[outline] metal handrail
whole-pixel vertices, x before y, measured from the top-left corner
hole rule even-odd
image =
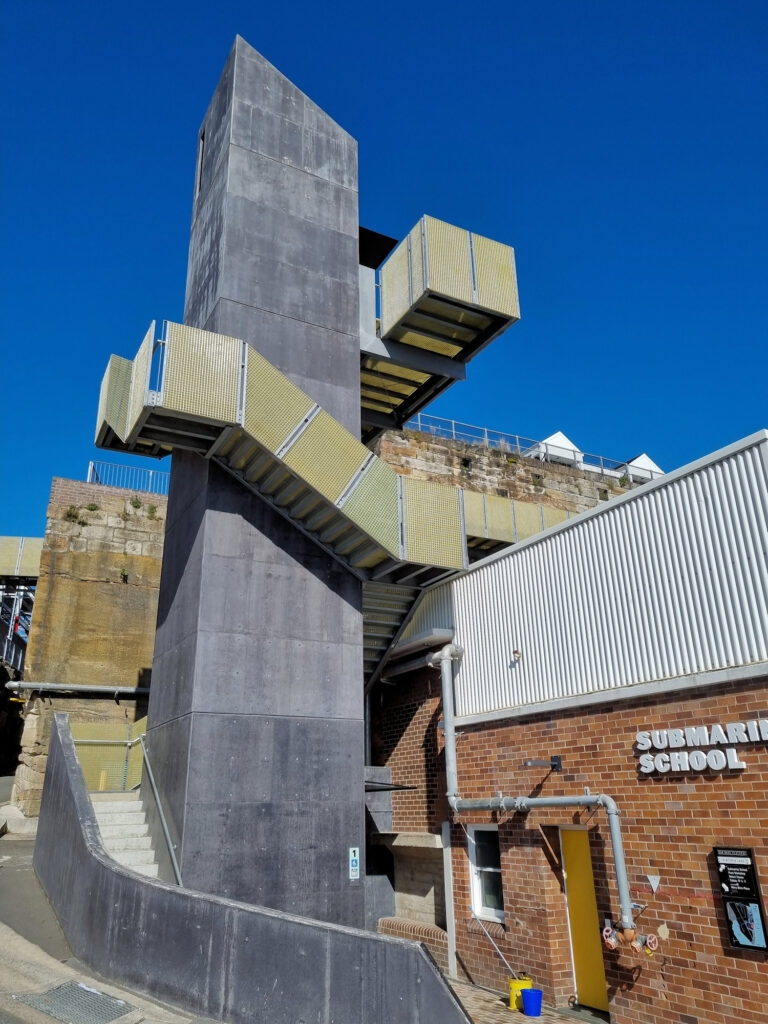
[[[85,738],[73,740],[76,747],[80,745],[91,745],[95,746],[114,745],[126,747],[127,752],[138,743],[141,747],[144,763],[154,798],[176,881],[179,886],[183,885],[179,866],[171,837],[149,758],[148,750],[144,741],[146,734],[141,734],[133,739],[119,740],[101,739],[95,738],[91,739]],[[126,770],[128,761],[126,756]]]
[[[144,734],[140,734],[138,738],[141,745],[148,776],[154,795],[163,831],[166,841],[177,883],[180,887],[182,884],[181,874],[175,854],[173,845],[152,770],[146,746],[144,742]]]
[[[141,493],[149,493],[161,495],[168,495],[170,474],[168,472],[107,462],[90,461],[89,464],[86,482]]]
[[[456,420],[419,413],[404,424],[403,429],[426,433],[438,437],[465,442],[545,461],[567,461],[578,467],[598,471],[604,475],[618,476],[623,471],[630,477],[633,471],[626,460],[621,461],[572,449],[567,449],[560,445],[464,423]],[[642,479],[654,479],[665,474],[649,470],[641,470]]]

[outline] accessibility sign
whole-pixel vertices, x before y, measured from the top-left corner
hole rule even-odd
[[[360,877],[360,852],[358,847],[351,847],[349,850],[349,876],[350,880],[358,880]]]

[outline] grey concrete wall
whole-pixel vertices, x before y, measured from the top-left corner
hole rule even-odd
[[[359,314],[357,142],[247,43],[238,36],[200,130],[204,140],[201,185],[194,201],[184,322],[243,339],[285,373],[352,432],[359,434]]]
[[[75,954],[104,976],[194,1012],[236,1024],[263,1020],[275,1024],[323,1024],[330,1020],[346,1024],[466,1024],[469,1020],[424,947],[415,943],[297,917],[183,889],[135,874],[110,859],[102,846],[90,799],[85,788],[65,715],[55,718],[33,864]]]
[[[348,847],[359,846],[364,866],[363,718],[361,620],[360,583],[216,465],[193,455],[174,456],[167,538],[156,643],[155,680],[151,696],[148,741],[150,756],[185,886],[327,920],[363,925],[364,882],[348,878]],[[153,830],[156,846],[163,842],[155,820]]]
[[[148,732],[150,754],[186,885],[210,892],[358,927],[364,920],[364,753],[361,586],[358,581],[215,464],[182,452],[173,456]],[[239,337],[266,356],[352,431],[359,431],[359,369],[357,143],[241,38],[237,38],[203,123],[190,243],[185,323]],[[361,879],[349,879],[349,848],[361,848]]]

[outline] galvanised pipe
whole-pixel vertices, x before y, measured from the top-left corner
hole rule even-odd
[[[456,762],[455,717],[453,685],[453,660],[459,660],[463,654],[463,648],[450,643],[428,659],[428,664],[434,668],[440,667],[441,673],[443,713],[444,725],[444,739],[447,791],[449,803],[453,808],[453,800],[458,798],[458,782]]]
[[[6,688],[17,693],[22,690],[45,692],[60,692],[67,691],[81,693],[106,693],[115,695],[120,694],[147,695],[150,691],[148,687],[110,686],[100,685],[89,686],[89,685],[24,682],[16,681],[10,681],[5,684]]]
[[[430,665],[435,668],[440,667],[441,671],[447,793],[448,802],[455,813],[484,810],[525,813],[534,808],[571,807],[602,807],[607,812],[621,913],[620,928],[625,929],[635,929],[618,808],[614,799],[605,794],[538,798],[497,796],[477,799],[461,799],[458,794],[458,780],[456,760],[456,739],[453,682],[453,661],[459,659],[463,653],[463,649],[453,644],[448,644],[430,658]]]

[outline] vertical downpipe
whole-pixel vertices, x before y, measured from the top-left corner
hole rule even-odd
[[[448,952],[448,977],[457,978],[456,937],[453,892],[453,882],[451,836],[451,821],[445,820],[441,827],[443,854],[444,895]]]

